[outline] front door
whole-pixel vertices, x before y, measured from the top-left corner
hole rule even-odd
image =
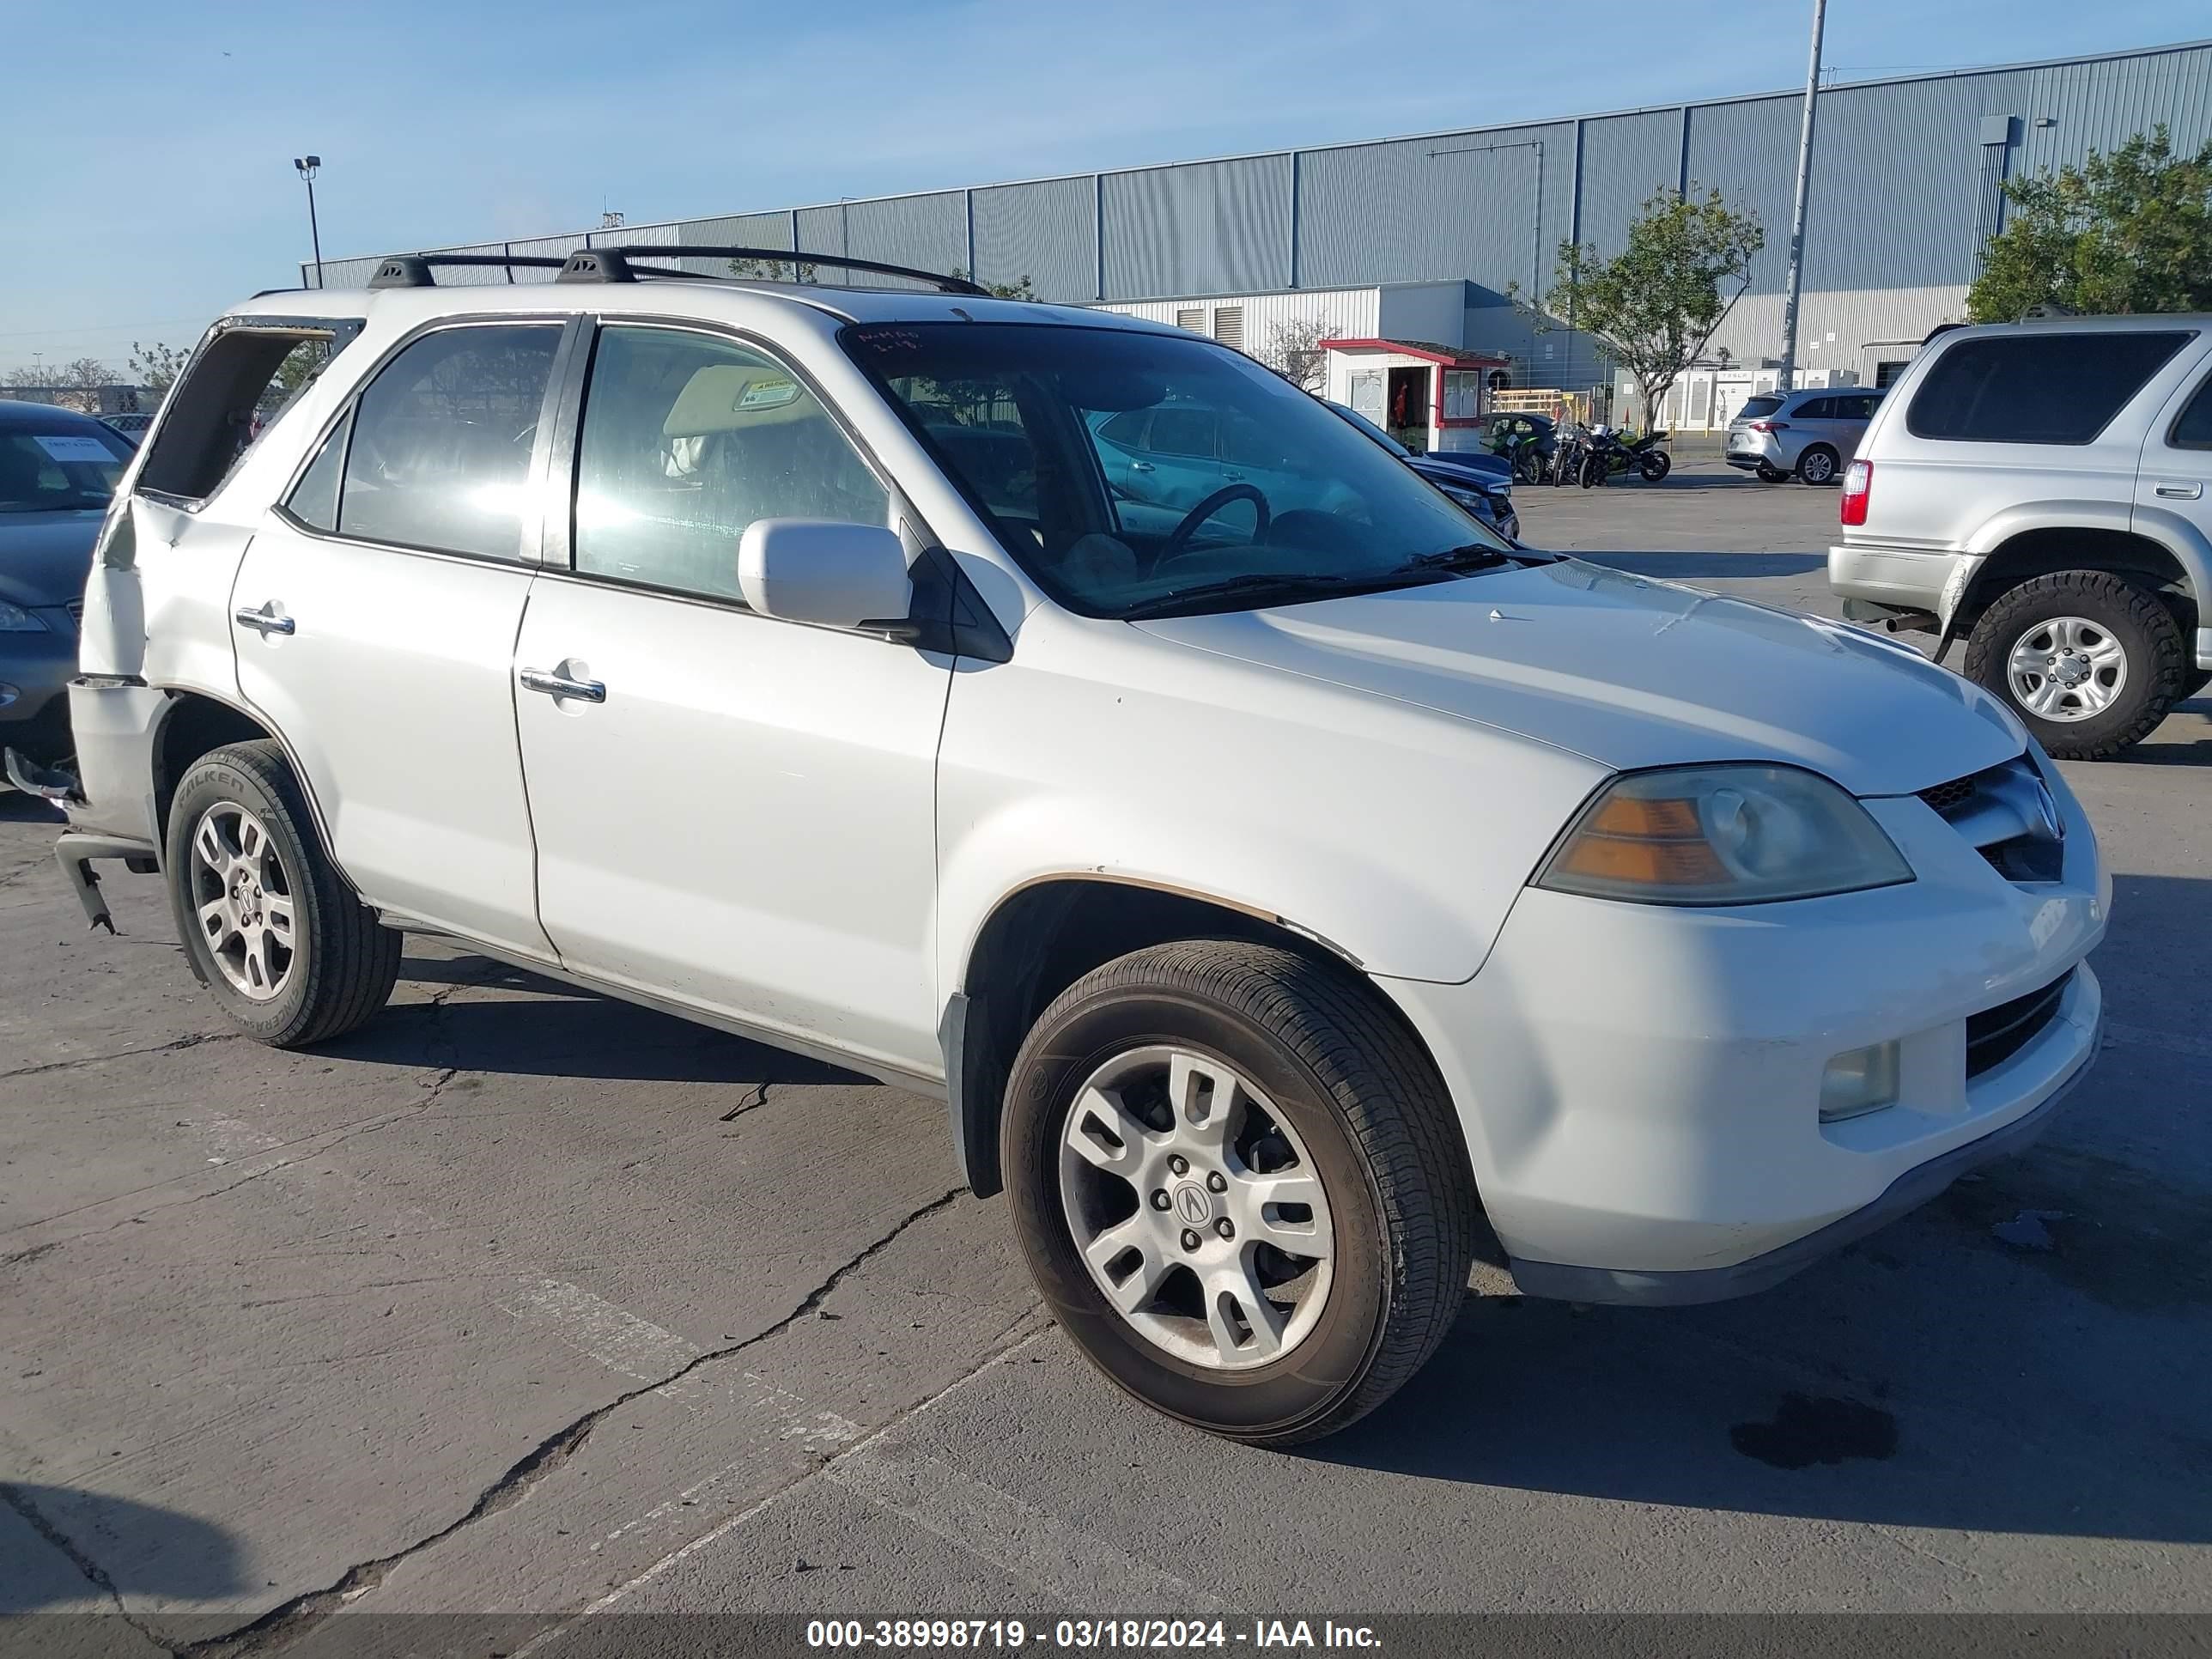
[[[886,524],[890,497],[823,404],[788,368],[727,337],[680,328],[618,325],[600,331],[587,387],[576,467],[570,571],[540,575],[517,648],[518,723],[537,843],[539,914],[566,966],[587,975],[927,1074],[940,1067],[930,940],[934,900],[934,768],[951,665],[883,638],[769,619],[744,606],[736,585],[738,539],[755,519],[785,516]]]
[[[536,920],[531,833],[514,731],[511,655],[535,568],[537,522],[527,508],[543,404],[563,330],[557,323],[501,324],[443,328],[416,339],[378,373],[250,544],[232,587],[232,631],[241,696],[286,738],[324,812],[337,863],[368,902],[541,957],[551,951]]]

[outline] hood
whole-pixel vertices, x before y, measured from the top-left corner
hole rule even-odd
[[[1569,560],[1379,593],[1230,614],[1148,620],[1133,625],[1194,647],[1437,710],[1571,750],[1615,770],[1737,759],[1778,762],[1813,769],[1859,796],[1905,794],[2002,763],[2022,751],[2026,734],[1993,696],[1902,646],[1854,628]]]
[[[1510,488],[1511,482],[1511,466],[1504,459],[1465,452],[1433,453],[1413,458],[1410,463],[1417,471],[1433,472],[1475,483],[1500,488]]]
[[[104,509],[0,514],[0,599],[27,607],[58,607],[83,597],[94,549],[104,517]]]

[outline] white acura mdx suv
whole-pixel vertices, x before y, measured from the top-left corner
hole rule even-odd
[[[1341,1428],[1402,1384],[1451,1327],[1486,1228],[1526,1292],[1600,1302],[1690,1303],[1764,1288],[2032,1136],[2096,1052],[2108,886],[2088,822],[2058,774],[1997,699],[1871,633],[1509,547],[1326,407],[1236,352],[1170,326],[982,295],[958,281],[872,289],[686,277],[750,250],[587,252],[538,284],[438,284],[448,260],[392,259],[368,289],[262,295],[212,326],[118,489],[86,599],[73,775],[40,778],[72,818],[58,856],[96,921],[98,859],[162,875],[192,969],[243,1030],[280,1047],[323,1042],[372,1018],[392,988],[405,931],[828,1060],[948,1102],[954,1155],[976,1194],[1004,1190],[1041,1291],[1072,1339],[1119,1386],[1175,1418],[1245,1441],[1284,1444]],[[1209,410],[1243,456],[1142,497],[1109,481],[1097,434],[1121,412]],[[256,405],[307,365],[306,384],[256,437]]]

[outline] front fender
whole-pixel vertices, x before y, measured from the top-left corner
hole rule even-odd
[[[1514,900],[1559,832],[1607,771],[1579,756],[1425,708],[1182,648],[1116,623],[1103,643],[1053,617],[1043,629],[1031,626],[1012,662],[958,672],[950,702],[939,765],[939,983],[948,994],[965,988],[967,963],[987,920],[1011,895],[1041,880],[1076,875],[1163,888],[1285,923],[1379,975],[1456,983],[1476,973]]]

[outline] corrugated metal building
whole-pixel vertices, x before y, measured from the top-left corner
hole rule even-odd
[[[852,254],[935,269],[959,266],[993,283],[1028,278],[1039,298],[1076,302],[1177,301],[1215,313],[1224,299],[1243,301],[1246,349],[1262,349],[1267,296],[1322,290],[1349,295],[1403,284],[1464,283],[1462,332],[1446,343],[1510,352],[1533,383],[1578,386],[1606,377],[1585,337],[1532,331],[1506,295],[1547,289],[1558,244],[1577,239],[1614,252],[1638,205],[1658,188],[1718,187],[1733,205],[1755,210],[1768,232],[1749,289],[1714,343],[1742,364],[1778,353],[1801,94],[1792,91],[1400,138],[475,245],[467,252],[564,252],[591,241],[738,244]],[[2001,222],[2002,179],[2081,161],[2162,121],[2181,149],[2212,138],[2212,41],[2073,59],[1837,85],[1822,91],[1808,217],[1799,362],[1808,370],[1873,381],[1884,353],[1960,312],[1984,240]],[[364,282],[372,258],[325,260],[329,286]],[[467,276],[506,281],[496,267]]]

